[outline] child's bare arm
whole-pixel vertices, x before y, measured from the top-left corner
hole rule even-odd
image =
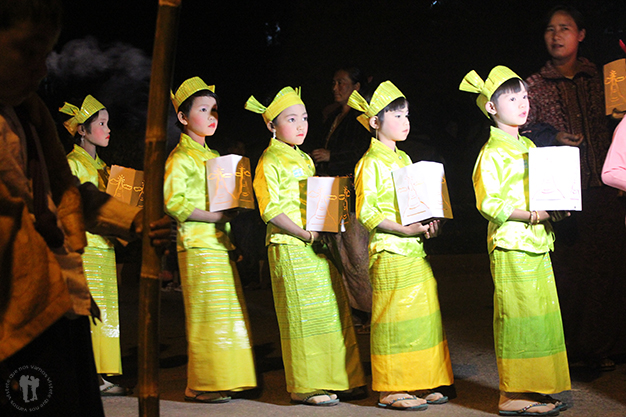
[[[376,227],[382,230],[391,233],[401,236],[416,236],[422,233],[428,239],[438,235],[440,222],[439,220],[435,220],[426,224],[423,224],[419,222],[404,226],[388,219],[385,219]]]
[[[195,208],[190,215],[187,220],[203,222],[210,223],[225,223],[230,221],[238,215],[238,211],[234,209],[217,212],[211,212]]]
[[[280,213],[269,221],[269,222],[283,230],[288,233],[306,242],[310,241],[312,236],[314,241],[319,239],[319,233],[315,231],[308,231],[304,229],[299,226],[294,222],[286,215],[284,213]]]
[[[509,216],[508,220],[525,222],[528,223],[537,224],[548,220],[559,221],[571,214],[568,212],[553,212],[553,216],[552,214],[546,211],[537,211],[535,212],[518,209],[514,209],[510,216]]]

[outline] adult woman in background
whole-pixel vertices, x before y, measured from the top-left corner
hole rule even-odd
[[[339,176],[346,176],[350,178],[350,215],[345,232],[336,234],[334,253],[338,253],[341,259],[343,280],[347,287],[350,305],[355,311],[355,327],[367,326],[369,322],[369,313],[371,313],[372,295],[368,272],[368,247],[369,233],[356,219],[355,215],[353,178],[355,165],[369,147],[370,135],[356,119],[360,113],[347,105],[348,99],[354,90],[362,92],[367,82],[357,67],[342,67],[335,72],[332,83],[334,102],[332,109],[325,119],[322,132],[316,143],[317,148],[309,153],[315,162],[318,175]]]
[[[581,13],[568,6],[557,6],[549,12],[544,37],[550,59],[542,69],[527,79],[530,103],[529,128],[524,134],[532,139],[538,146],[571,145],[580,147],[583,212],[574,212],[570,218],[556,225],[558,235],[553,260],[562,309],[566,340],[571,361],[583,360],[598,370],[612,370],[616,366],[608,356],[626,352],[626,335],[623,305],[626,294],[624,259],[626,254],[626,241],[622,223],[625,214],[614,189],[601,184],[602,166],[611,142],[607,119],[604,114],[604,90],[602,74],[592,62],[578,55],[579,44],[586,38],[586,31]]]

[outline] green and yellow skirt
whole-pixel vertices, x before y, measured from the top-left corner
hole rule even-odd
[[[365,381],[349,305],[341,276],[325,254],[315,252],[312,246],[304,246],[269,244],[268,254],[274,300],[280,333],[287,388],[287,392],[304,393],[320,389],[337,390],[344,390],[365,385]]]
[[[496,248],[490,255],[492,275],[495,289],[494,298],[494,340],[500,380],[500,390],[507,392],[536,392],[546,394],[556,393],[571,389],[568,363],[558,298],[549,253],[537,254]]]
[[[454,383],[447,342],[443,331],[436,283],[429,263],[425,258],[409,257],[388,252],[379,252],[370,257],[370,278],[372,282],[373,299],[371,334],[372,387],[373,391],[408,391],[430,389]]]

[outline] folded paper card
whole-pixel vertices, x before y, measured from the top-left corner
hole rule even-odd
[[[144,172],[116,165],[112,166],[106,191],[107,193],[124,202],[133,206],[143,207],[144,203]]]
[[[233,208],[255,209],[249,158],[243,156],[232,154],[211,159],[206,162],[206,166],[208,193],[209,200],[207,203],[210,212],[215,212]]]
[[[531,148],[529,152],[528,162],[529,170],[529,193],[530,199],[529,210],[567,210],[578,211],[582,210],[580,164],[580,155],[578,147],[562,146]]]
[[[608,63],[604,65],[604,83],[605,93],[606,115],[612,114],[614,110],[621,111],[621,112],[626,111],[626,59],[620,59]]]
[[[345,177],[308,177],[307,182],[306,230],[322,232],[334,232],[345,231],[344,224],[349,218],[349,199],[350,195],[349,178]]]
[[[400,213],[402,224],[406,225],[432,219],[453,218],[447,186],[443,164],[429,161],[421,161],[408,166],[392,171],[398,206]]]

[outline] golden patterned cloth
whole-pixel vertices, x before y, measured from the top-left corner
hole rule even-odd
[[[229,259],[227,250],[189,249],[178,254],[186,317],[185,321],[188,345],[187,386],[192,389],[200,391],[234,391],[256,387],[256,376],[250,337],[248,318],[240,282],[236,267]]]
[[[370,262],[370,272],[373,294],[373,304],[371,329],[372,390],[377,391],[407,391],[429,389],[454,383],[447,342],[443,331],[437,291],[437,285],[428,262],[425,258],[399,255],[387,252],[372,254]]]
[[[209,211],[209,204],[207,194],[206,161],[218,157],[219,153],[197,143],[187,135],[183,133],[180,138],[180,142],[170,154],[166,162],[164,182],[164,189],[165,209],[166,213],[176,219],[178,224],[177,250],[181,251],[193,248],[209,248],[217,250],[230,250],[234,249],[228,236],[230,229],[230,223],[211,223],[186,221],[195,208]]]
[[[353,324],[341,276],[325,254],[315,252],[312,246],[300,246],[281,244],[269,244],[268,253],[275,307],[280,331],[282,352],[288,392],[304,393],[320,389],[344,390],[365,385],[365,381]]]
[[[97,372],[101,374],[118,375],[122,374],[118,290],[115,257],[115,253],[113,249],[94,248],[87,246],[83,255],[83,265],[90,291],[94,300],[99,307],[101,320],[96,320],[96,325],[91,320],[91,332],[93,349]]]
[[[495,290],[494,299],[494,340],[500,380],[500,390],[507,392],[537,392],[545,394],[552,394],[571,389],[568,363],[558,298],[549,253],[537,254],[497,248],[490,253],[491,267]]]
[[[100,110],[105,109],[105,106],[97,100],[92,95],[87,95],[82,103],[81,108],[66,102],[64,104],[59,110],[62,113],[71,115],[72,117],[63,123],[66,128],[73,137],[76,133],[79,125],[84,123],[91,117],[96,115]]]
[[[530,140],[522,136],[515,138],[498,128],[491,127],[490,138],[480,151],[473,172],[473,179],[477,207],[481,214],[489,221],[487,242],[489,253],[497,247],[536,253],[543,253],[553,250],[554,235],[550,222],[543,222],[536,225],[530,225],[525,222],[513,221],[507,221],[514,209],[529,210],[528,187],[528,161],[527,157],[529,149],[536,146]]]

